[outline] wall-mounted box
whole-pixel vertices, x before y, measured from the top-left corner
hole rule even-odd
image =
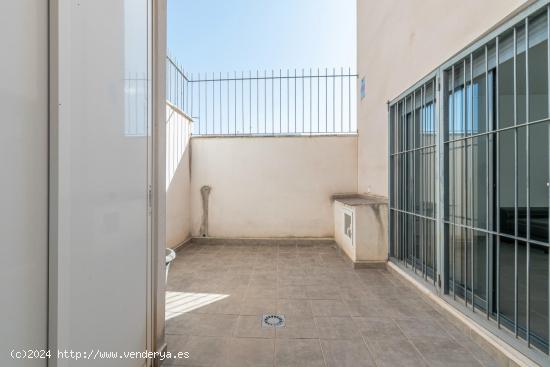
[[[388,251],[387,226],[388,207],[386,198],[372,195],[346,194],[337,194],[332,197],[333,203],[335,240],[339,246],[351,261],[356,268],[381,265],[387,261]]]

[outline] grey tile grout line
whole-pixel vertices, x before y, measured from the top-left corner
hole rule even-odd
[[[404,336],[407,341],[411,344],[416,351],[425,362],[427,366],[430,366],[430,364],[424,355],[418,348],[407,334],[406,334],[395,320],[396,319],[390,318],[390,320],[394,323]]]

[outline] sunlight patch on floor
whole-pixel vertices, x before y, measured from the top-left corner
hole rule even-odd
[[[228,297],[229,295],[225,294],[203,293],[179,292],[166,291],[166,306],[165,319],[168,320],[183,314],[218,301]]]

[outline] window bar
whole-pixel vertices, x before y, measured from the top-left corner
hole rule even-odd
[[[220,130],[220,134],[223,134],[223,108],[222,89],[222,74],[223,73],[219,72],[218,84],[219,94],[219,110]]]
[[[297,72],[295,68],[294,70],[294,133],[297,133],[297,103],[296,105],[297,97]]]
[[[426,84],[423,84],[420,90],[421,103],[420,110],[421,126],[419,129],[419,135],[421,139],[420,146],[425,147],[424,133],[426,130]],[[422,253],[422,272],[424,279],[427,279],[427,259],[426,248],[427,250],[426,240],[428,231],[426,227],[429,222],[422,218],[421,223],[421,231]],[[426,186],[424,180],[424,175],[420,173],[420,185],[422,189],[421,200],[420,199],[421,206],[420,211],[422,215],[426,215],[425,207],[426,193]],[[426,160],[425,148],[420,151],[421,155],[421,172],[424,172],[428,167]]]
[[[318,133],[321,128],[320,116],[319,103],[320,105],[319,101],[321,85],[321,80],[319,76],[319,68],[317,68],[317,131]]]
[[[468,195],[467,189],[468,185],[467,181],[467,161],[468,157],[467,150],[468,142],[466,138],[463,142],[463,162],[462,167],[464,181],[463,182],[463,194],[461,198],[463,205],[461,209],[462,220],[462,224],[467,225],[468,223],[467,217],[468,213],[467,199]],[[462,265],[463,269],[462,279],[463,287],[463,294],[465,306],[467,307],[467,282],[468,278],[467,269],[467,260],[468,256],[467,249],[468,238],[466,229],[461,229],[464,238],[462,239],[463,243],[464,260]],[[466,105],[467,95],[467,83],[466,76],[467,64],[466,57],[463,61],[463,84],[462,107],[462,114],[463,136],[467,137],[467,109]]]
[[[275,82],[274,75],[274,71],[272,68],[271,79],[271,86],[272,91],[271,96],[272,102],[271,106],[272,120],[272,129],[271,133],[274,134],[275,132],[275,125],[274,108],[275,110],[274,101],[274,93],[275,95],[274,88],[274,80]]]
[[[404,122],[404,114],[405,101],[404,98],[401,102],[401,106],[399,120],[400,118],[399,124],[401,125],[400,129],[401,143],[401,151],[400,155],[401,159],[401,205],[401,209],[406,209],[405,194],[405,159],[406,155],[402,152],[405,150]],[[401,240],[399,253],[399,257],[402,262],[405,262],[405,241],[405,237],[407,229],[405,219],[405,215],[402,213],[400,213],[401,223]],[[405,267],[407,266],[406,262]]]
[[[349,74],[348,81],[348,132],[351,132],[351,68],[349,68],[348,71],[348,76]]]
[[[289,98],[290,92],[290,88],[289,83],[290,85],[289,78],[290,78],[289,69],[287,69],[287,93],[287,117],[287,129],[286,133],[290,133],[290,96]]]
[[[474,230],[470,228],[470,244],[471,248],[470,267],[471,300],[472,304],[472,312],[475,312],[474,271]],[[473,94],[474,96],[473,73],[473,52],[470,55],[470,131],[472,135],[474,132],[474,116],[473,112],[474,108],[474,101]],[[473,207],[474,199],[473,181],[469,179],[470,192],[469,199],[470,223],[473,228],[474,226],[474,211]],[[473,172],[474,170],[473,165],[474,161],[473,157],[474,151],[474,138],[470,138],[470,142],[471,150],[469,167],[471,172],[470,177],[473,177]]]
[[[202,122],[201,111],[201,88],[200,77],[200,73],[198,73],[198,80],[199,80],[197,88],[198,90],[198,135],[201,135],[201,126]]]
[[[336,131],[335,114],[335,97],[336,89],[335,85],[336,81],[336,72],[334,67],[333,70],[333,75],[332,77],[333,93],[332,95],[333,99],[332,107],[333,111],[333,121],[332,132],[335,133],[336,133],[337,129]]]
[[[194,118],[193,109],[194,111],[194,96],[193,83],[190,83],[190,114],[191,118]],[[191,80],[193,80],[193,74],[191,74]]]
[[[550,77],[550,6],[548,6],[547,9],[547,72]],[[549,321],[547,326],[548,328],[548,341],[549,347],[548,352],[550,355],[550,302],[548,302],[548,310],[547,317]],[[547,287],[548,296],[550,299],[550,256],[548,256],[548,279],[549,279]],[[548,96],[548,103],[549,119],[550,117],[550,83],[548,83],[548,88],[547,92]],[[547,191],[548,198],[547,202],[550,209],[550,188]],[[548,217],[548,227],[550,232],[550,214]],[[548,129],[548,140],[550,143],[550,129]],[[548,161],[549,166],[548,171],[550,175],[550,159]],[[547,177],[547,184],[549,181],[549,177]]]
[[[227,72],[227,95],[227,134],[231,133],[230,132],[230,98],[230,89],[229,72]]]
[[[514,235],[518,236],[518,180],[517,176],[518,158],[518,139],[517,128],[514,128],[514,219]],[[518,336],[518,260],[518,242],[516,238],[514,241],[514,334],[517,339]],[[514,26],[513,33],[513,94],[514,126],[517,126],[517,28]]]
[[[527,193],[526,202],[526,211],[527,225],[526,232],[527,236],[526,251],[526,312],[526,338],[528,349],[531,345],[530,336],[530,256],[530,238],[531,240],[530,222],[530,156],[529,152],[530,148],[530,125],[526,124],[526,182]],[[529,90],[530,92],[529,83],[529,19],[528,16],[525,20],[525,51],[526,85],[526,121],[530,122],[529,103]]]
[[[489,99],[488,68],[488,48],[485,44],[484,51],[485,85],[485,112],[486,130],[487,134],[486,139],[486,153],[485,151],[487,165],[486,192],[486,226],[489,230],[489,194],[491,193],[489,175],[489,135]],[[492,238],[490,235],[486,234],[486,243],[485,286],[486,317],[489,321],[490,315],[489,286],[489,258],[490,260],[489,251],[489,239]]]
[[[500,316],[500,239],[500,196],[499,192],[500,158],[499,150],[500,140],[500,134],[498,131],[495,135],[496,151],[496,175],[495,179],[496,193],[496,225],[497,229],[496,244],[496,300],[497,326],[500,330],[501,325]],[[499,104],[500,100],[499,95],[499,64],[500,60],[499,53],[499,42],[500,38],[498,35],[495,40],[495,55],[496,61],[495,65],[496,69],[495,79],[496,86],[495,91],[496,109],[496,131],[500,128]]]
[[[433,177],[432,180],[433,188],[434,206],[438,199],[436,194],[437,190],[436,184],[438,184],[439,180],[436,181],[436,164],[438,160],[440,146],[435,138],[437,136],[435,132],[439,130],[439,127],[436,127],[436,103],[437,101],[436,96],[437,90],[435,77],[432,81],[433,100],[432,105],[432,114],[431,118],[433,129],[433,136],[434,140],[433,143],[438,145],[434,148],[433,147],[434,153],[433,171],[432,173]],[[432,253],[432,279],[434,287],[436,286],[436,282],[437,246],[436,232],[437,224],[436,207],[431,215],[434,217],[434,220],[428,223],[432,223],[433,227],[431,234],[433,240],[431,249]],[[442,209],[440,206],[438,210]]]
[[[328,68],[325,68],[325,133],[328,133]]]
[[[215,77],[214,71],[212,74],[212,128],[213,126],[212,133],[214,134],[216,133],[215,128],[215,79],[214,81]]]
[[[242,130],[241,134],[244,134],[245,132],[245,116],[244,99],[245,95],[243,94],[245,93],[244,88],[244,71],[241,71],[241,114],[242,126]]]
[[[455,229],[454,225],[448,227],[452,238],[451,240],[452,250],[452,262],[451,260],[452,268],[452,284],[453,300],[457,301],[456,300],[456,291],[455,287],[456,283],[456,274],[455,270],[456,256],[456,251],[455,247],[456,237]],[[454,64],[451,69],[451,118],[450,118],[454,138],[455,126],[455,68]],[[452,144],[452,160],[453,164],[452,177],[453,193],[452,191],[453,198],[452,219],[452,223],[455,224],[456,222],[456,198],[455,194],[456,188],[456,178],[455,165],[456,165],[454,148],[455,144]],[[451,143],[449,143],[449,148],[451,148]]]
[[[248,81],[249,87],[249,133],[252,134],[252,93],[252,77],[251,70],[249,70],[249,83]],[[244,132],[244,127],[243,129],[243,134]]]
[[[343,132],[344,127],[343,126],[343,80],[344,80],[343,76],[344,70],[343,72],[343,67],[341,67],[340,87],[341,91],[340,95],[341,97],[340,116],[340,132]],[[396,107],[394,107],[394,111],[396,111]],[[396,132],[393,134],[397,134],[396,130],[393,130]],[[395,119],[395,114],[394,116],[394,121]],[[395,120],[394,122],[391,123],[395,123]]]
[[[411,174],[412,202],[413,204],[411,208],[413,213],[416,213],[416,181],[415,177],[416,169],[416,150],[412,150],[409,154],[412,158],[412,176]],[[415,130],[416,126],[416,115],[415,111],[416,105],[416,92],[413,90],[411,98],[412,105],[411,106],[411,119],[412,127],[409,128],[412,132],[412,147],[416,148]],[[413,226],[412,228],[413,232],[411,237],[412,241],[412,269],[415,274],[417,273],[416,264],[416,223],[417,217],[411,215],[411,219],[413,220]]]
[[[205,119],[204,123],[205,127],[205,134],[208,134],[208,83],[209,82],[205,81]],[[205,72],[205,80],[207,79],[207,75]]]
[[[236,136],[237,132],[237,74],[235,70],[234,73],[234,116],[234,133]]]
[[[260,120],[259,109],[260,111],[259,100],[259,70],[257,70],[256,77],[256,119],[257,133],[260,133]]]
[[[309,72],[309,103],[310,111],[309,115],[310,121],[309,130],[310,134],[312,133],[313,129],[312,125],[313,123],[313,117],[312,98],[312,85],[313,81],[312,70],[310,67]]]
[[[264,133],[267,134],[267,70],[264,70]]]
[[[301,132],[304,133],[305,133],[306,129],[306,112],[305,93],[305,85],[304,74],[304,70],[302,67],[302,127]]]

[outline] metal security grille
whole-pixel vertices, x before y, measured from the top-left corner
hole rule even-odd
[[[356,106],[357,74],[351,72],[351,68],[304,70],[278,70],[232,73],[210,73],[188,74],[173,58],[167,57],[167,100],[192,117],[194,122],[194,135],[314,135],[353,134],[357,132]]]
[[[430,278],[435,284],[436,250],[435,244],[436,236],[436,219],[435,215],[436,201],[435,189],[436,185],[435,165],[436,159],[435,98],[435,78],[420,86],[391,106],[390,111],[390,170],[391,174],[390,201],[391,243],[390,254],[404,263],[426,279]]]
[[[550,50],[548,43],[550,32],[548,0],[535,2],[497,27],[486,36],[458,54],[389,104],[390,226],[390,256],[392,260],[429,280],[443,297],[484,325],[491,325],[500,336],[542,364],[549,364],[550,270],[549,244],[550,162]]]

